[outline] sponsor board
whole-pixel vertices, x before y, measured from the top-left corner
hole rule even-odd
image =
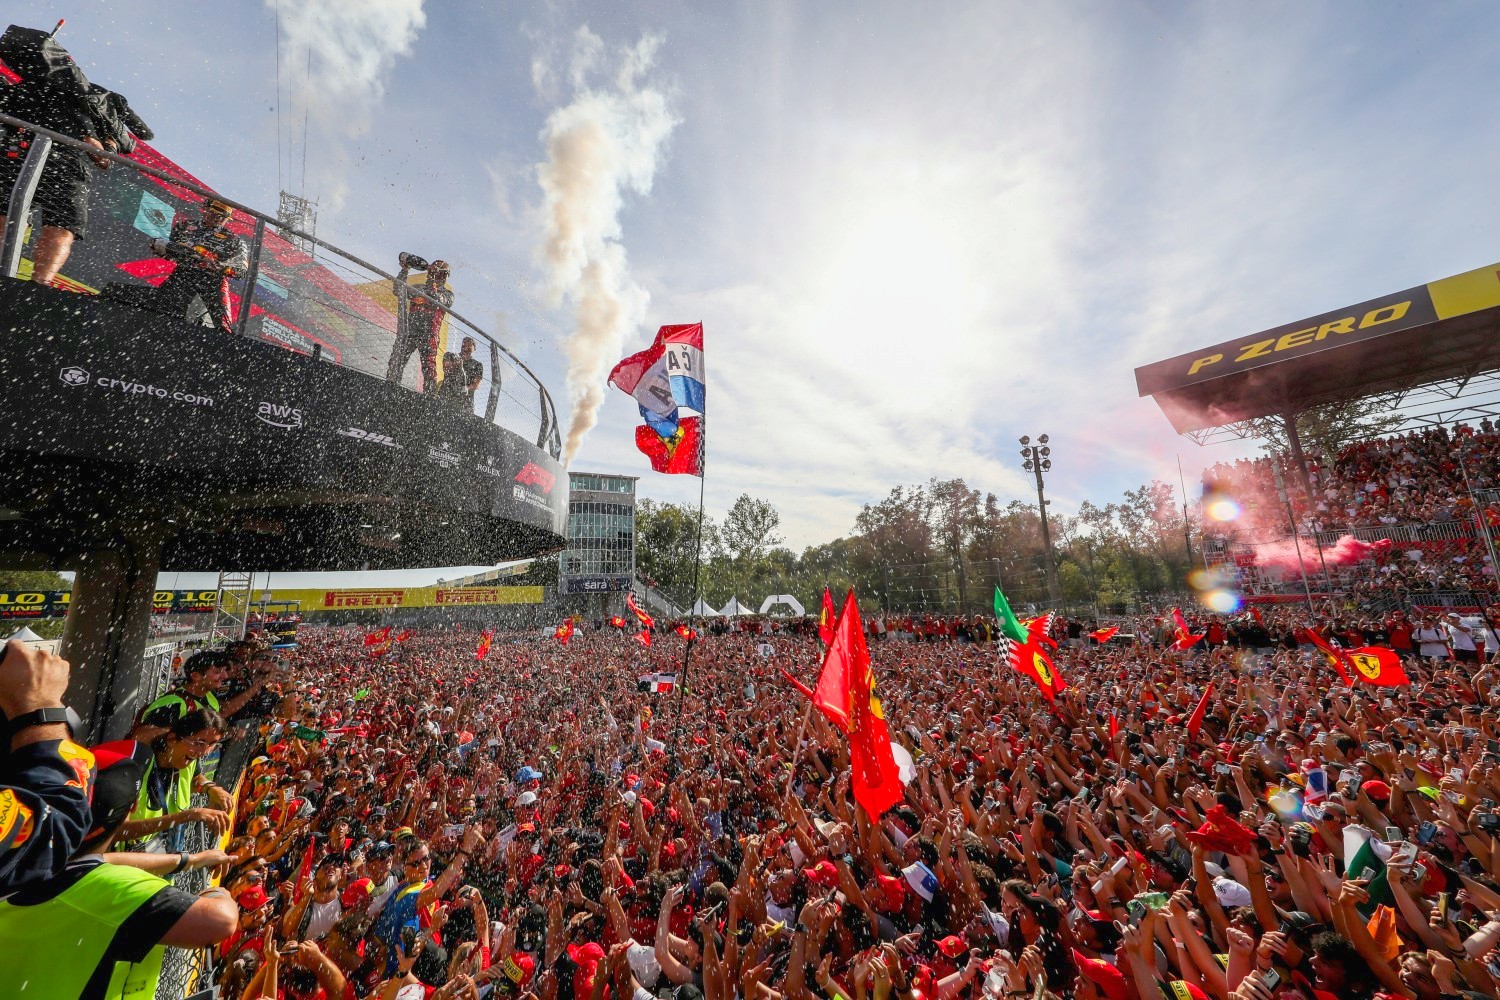
[[[144,396],[157,399],[166,399],[191,405],[211,408],[216,404],[213,397],[126,379],[122,379],[106,375],[96,375],[80,365],[66,365],[59,370],[59,381],[66,386],[76,388],[88,386],[118,392],[132,396]]]
[[[564,592],[570,594],[623,592],[628,590],[630,581],[627,575],[617,577],[577,577],[565,578],[562,582]]]
[[[0,620],[35,620],[66,617],[71,603],[71,591],[17,591],[13,592],[0,592]],[[214,590],[169,590],[153,592],[152,614],[197,614],[210,613],[216,608],[218,592]]]
[[[429,445],[427,452],[428,459],[444,469],[456,469],[462,460],[461,456],[450,450],[452,446],[449,442],[444,441],[437,445]]]
[[[296,604],[302,614],[314,611],[336,610],[452,607],[461,606],[486,606],[541,603],[544,598],[543,587],[537,586],[459,588],[449,587],[394,588],[351,590],[301,589],[271,590],[270,602],[277,604]]]

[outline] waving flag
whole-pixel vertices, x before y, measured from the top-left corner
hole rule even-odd
[[[1100,644],[1108,642],[1113,636],[1119,632],[1119,626],[1112,626],[1090,633],[1090,637]]]
[[[678,676],[674,673],[663,673],[659,672],[638,676],[637,691],[645,693],[668,693],[675,689]]]
[[[493,629],[482,632],[476,651],[476,658],[480,660],[485,659],[491,647],[493,638]]]
[[[1027,630],[1032,640],[1038,644],[1046,646],[1055,651],[1058,647],[1056,640],[1050,635],[1055,619],[1055,614],[1050,611],[1039,617],[1022,623]]]
[[[670,434],[663,435],[652,427],[644,425],[636,428],[636,446],[650,461],[653,471],[669,474],[684,474],[702,476],[703,456],[703,437],[700,417],[688,417],[682,419]]]
[[[1204,638],[1204,634],[1192,634],[1179,608],[1173,607],[1172,614],[1175,626],[1174,633],[1174,640],[1170,648],[1174,650],[1187,650]]]
[[[651,646],[651,632],[648,630],[643,630],[635,636],[636,640],[644,646],[648,648]]]
[[[563,621],[556,629],[554,634],[556,639],[563,645],[567,645],[575,630],[573,620],[570,618]]]
[[[1213,691],[1213,684],[1211,681],[1205,689],[1203,694],[1186,723],[1186,729],[1190,738],[1196,739],[1206,716],[1208,703]]]
[[[1402,665],[1399,657],[1393,650],[1376,647],[1358,647],[1346,650],[1333,646],[1312,630],[1305,629],[1301,636],[1318,648],[1339,673],[1344,682],[1352,686],[1354,678],[1374,686],[1403,686],[1411,683]]]
[[[1049,703],[1055,703],[1056,695],[1067,688],[1067,684],[1048,655],[1036,641],[1017,641],[1002,633],[996,637],[1001,662],[1007,664],[1015,671],[1034,680]]]
[[[627,594],[626,603],[628,608],[634,615],[643,628],[648,629],[654,627],[654,619],[646,612],[637,605],[634,600],[633,594]]]
[[[406,642],[410,637],[412,633],[410,629],[404,629],[394,636],[394,641],[400,643]]]
[[[644,422],[636,433],[637,447],[650,459],[655,472],[702,475],[703,436],[701,419],[679,416],[679,406],[704,414],[706,403],[702,323],[661,326],[651,347],[621,360],[611,372],[608,381],[635,399]]]
[[[818,624],[819,636],[826,649],[832,642],[837,615],[833,602],[830,589],[825,586]]]
[[[690,641],[695,640],[698,636],[695,630],[684,624],[677,626],[675,631],[684,639]]]
[[[1010,639],[1014,642],[1024,644],[1030,641],[1030,632],[1018,621],[1001,590],[997,586],[995,590],[994,603],[995,614],[998,621],[1000,634]]]
[[[1331,645],[1316,632],[1310,629],[1302,629],[1298,637],[1309,642],[1321,651],[1330,664],[1339,674],[1345,684],[1352,687],[1353,680],[1348,669],[1351,665],[1344,651]]]
[[[373,647],[388,644],[391,638],[392,626],[387,626],[383,628],[370,633],[364,638],[364,647]]]
[[[609,620],[610,626],[616,629],[623,629],[626,623],[624,618],[620,616],[612,616]]]
[[[848,737],[852,772],[851,789],[856,800],[870,818],[877,819],[905,797],[881,704],[875,693],[875,680],[855,597],[851,588],[837,623],[814,694],[813,705]]]

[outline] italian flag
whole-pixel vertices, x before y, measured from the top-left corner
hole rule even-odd
[[[1366,879],[1365,888],[1369,895],[1369,902],[1358,907],[1367,920],[1379,905],[1392,903],[1392,899],[1387,880],[1386,863],[1392,855],[1393,849],[1381,841],[1367,828],[1357,825],[1346,825],[1343,834],[1343,848],[1346,879]]]

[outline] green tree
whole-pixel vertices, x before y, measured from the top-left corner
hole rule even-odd
[[[1399,394],[1384,394],[1351,401],[1329,403],[1304,410],[1295,417],[1297,432],[1305,450],[1319,454],[1330,460],[1349,444],[1392,434],[1405,423],[1405,418],[1394,411],[1399,401]],[[1249,421],[1262,441],[1262,448],[1271,454],[1287,454],[1291,448],[1283,420],[1278,417],[1267,417]]]

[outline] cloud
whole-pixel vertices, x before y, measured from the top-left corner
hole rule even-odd
[[[335,140],[316,143],[314,155],[307,157],[314,174],[313,186],[327,207],[336,211],[349,189],[345,176],[354,163],[343,140],[360,136],[370,129],[373,112],[385,96],[387,79],[398,59],[410,55],[427,18],[420,0],[262,0],[279,17],[283,84],[290,93],[293,123],[307,113],[317,132]]]
[[[541,134],[547,157],[536,169],[543,197],[540,209],[542,243],[539,254],[552,304],[570,303],[575,323],[563,346],[567,364],[567,389],[571,407],[563,460],[570,463],[596,418],[605,397],[607,374],[645,318],[649,295],[631,276],[620,217],[628,195],[647,196],[677,120],[662,89],[642,83],[652,64],[658,41],[648,35],[619,55],[615,77],[603,86],[588,83],[605,56],[601,39],[585,26],[577,31],[569,69],[575,91],[570,103],[550,113]]]

